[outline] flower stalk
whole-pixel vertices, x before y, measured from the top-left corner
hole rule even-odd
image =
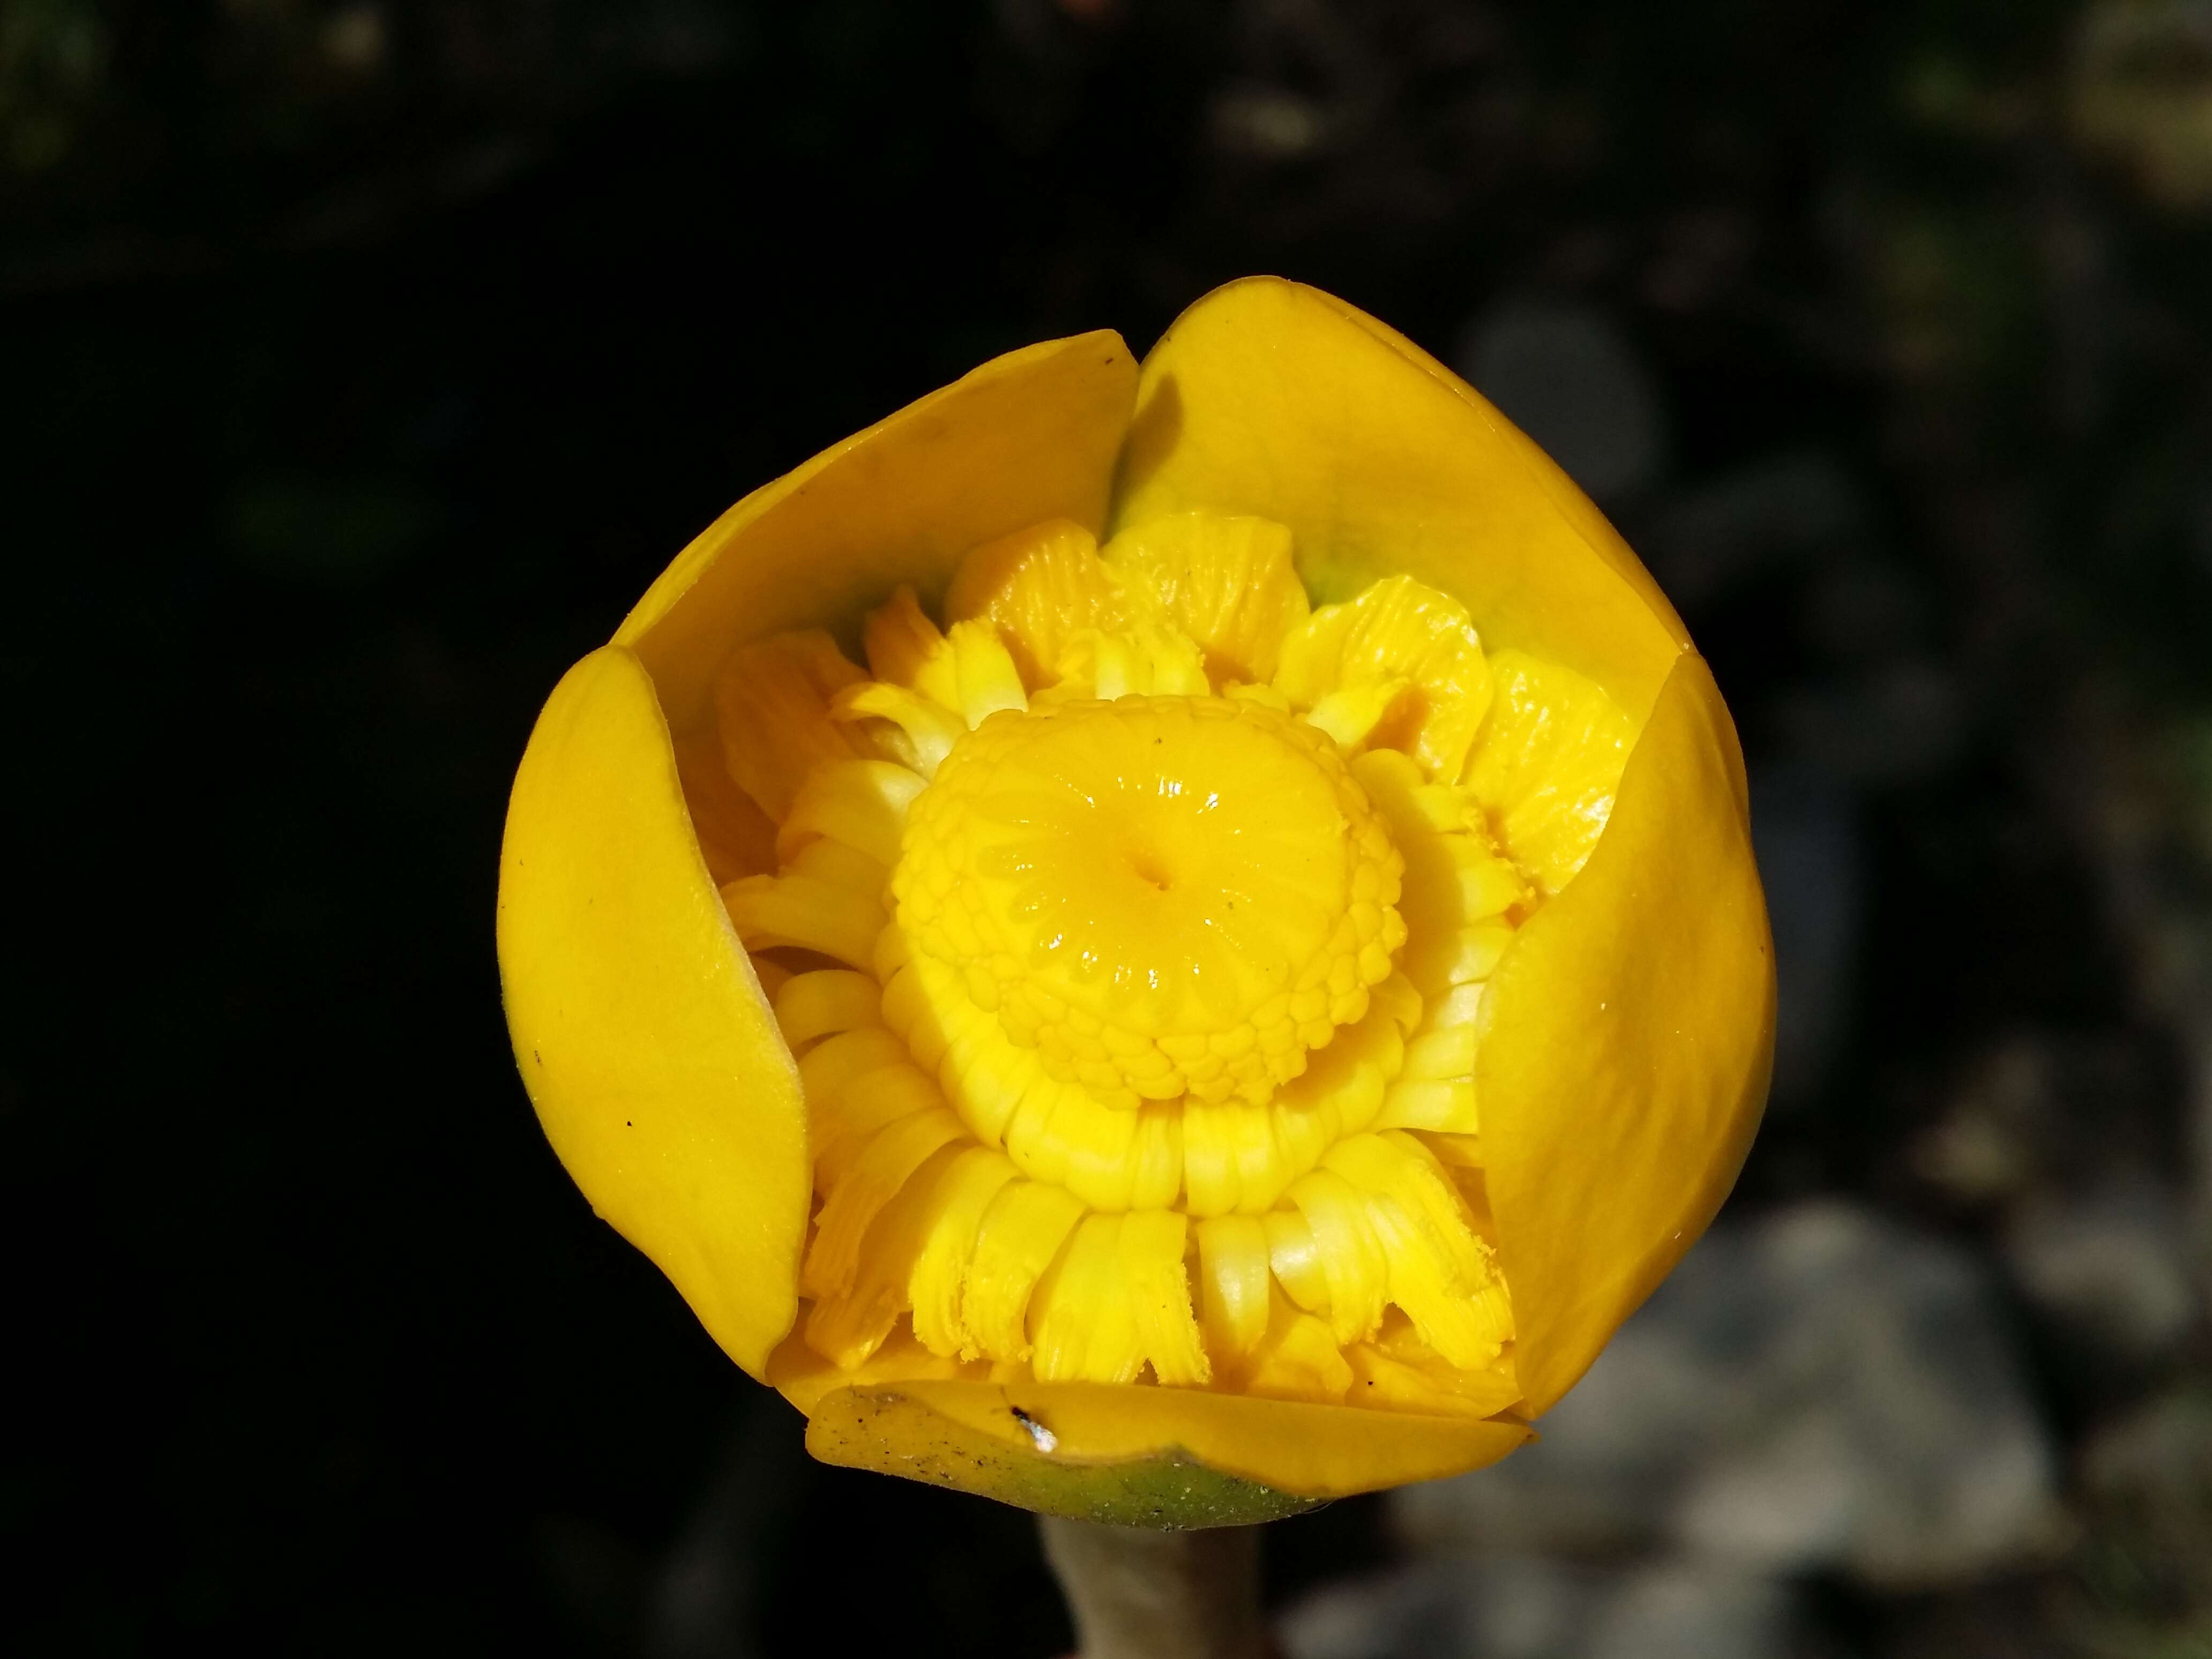
[[[1188,1531],[1162,1531],[1048,1516],[1039,1522],[1047,1557],[1066,1595],[1075,1623],[1079,1659],[1265,1659],[1271,1650],[1261,1609],[1259,1583],[1260,1528],[1230,1527]]]

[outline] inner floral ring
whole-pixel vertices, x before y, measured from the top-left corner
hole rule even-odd
[[[1631,726],[1597,685],[1554,664],[1484,649],[1456,601],[1401,577],[1316,610],[1293,569],[1288,532],[1263,520],[1192,514],[1132,527],[1103,550],[1077,526],[1049,523],[972,553],[953,580],[941,629],[903,589],[866,619],[864,672],[822,633],[788,634],[738,648],[715,694],[724,766],[773,830],[774,872],[730,879],[721,891],[797,1060],[808,1108],[817,1202],[799,1287],[811,1304],[771,1376],[1012,1378],[1154,1383],[1482,1417],[1513,1404],[1512,1312],[1487,1212],[1474,1073],[1485,982],[1519,925],[1580,869],[1609,811]]]

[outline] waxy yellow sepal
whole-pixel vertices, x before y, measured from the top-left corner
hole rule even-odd
[[[521,1073],[549,1139],[597,1212],[660,1266],[732,1358],[757,1376],[796,1312],[798,1259],[811,1191],[800,1081],[750,963],[724,909],[690,824],[667,728],[652,681],[632,652],[611,644],[572,667],[543,711],[513,789],[501,857],[497,938],[509,1027]]]

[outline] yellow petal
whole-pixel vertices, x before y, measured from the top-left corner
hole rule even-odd
[[[1061,518],[1031,526],[977,548],[962,561],[945,597],[946,616],[956,623],[974,618],[994,629],[1012,654],[1024,684],[1032,690],[1051,684],[1073,635],[1082,629],[1116,628],[1130,619],[1121,593],[1097,556],[1096,536],[1091,529]]]
[[[1447,1412],[1485,1419],[1512,1407],[1520,1396],[1510,1365],[1504,1363],[1471,1371],[1454,1368],[1432,1353],[1420,1354],[1418,1345],[1390,1345],[1387,1341],[1354,1346],[1346,1356],[1356,1376],[1359,1399],[1370,1407],[1431,1413]]]
[[[1267,1324],[1271,1280],[1266,1225],[1259,1216],[1217,1214],[1199,1222],[1202,1320],[1209,1348],[1227,1357],[1249,1352],[1264,1336]]]
[[[829,1193],[817,1220],[817,1229],[801,1271],[801,1290],[816,1297],[842,1295],[852,1288],[860,1267],[864,1238],[875,1218],[931,1157],[965,1135],[962,1124],[949,1109],[938,1107],[903,1115],[883,1127],[871,1137]],[[903,1271],[896,1278],[903,1289]]]
[[[1454,1290],[1473,1290],[1490,1276],[1465,1203],[1433,1155],[1409,1135],[1400,1132],[1354,1136],[1334,1147],[1323,1164],[1362,1189],[1394,1199],[1437,1261],[1445,1267],[1448,1285]]]
[[[827,1093],[817,1096],[810,1081],[810,1130],[815,1148],[816,1185],[819,1191],[831,1191],[842,1186],[858,1158],[889,1127],[909,1117],[940,1113],[945,1106],[941,1092],[929,1077],[911,1064],[902,1061],[862,1073]],[[942,1117],[932,1116],[932,1124],[942,1127]]]
[[[1749,842],[1743,776],[1734,729],[1702,658],[1685,653],[1629,760],[1607,830],[1581,874],[1525,925],[1490,981],[1475,1074],[1489,1195],[1518,1326],[1516,1362],[1531,1415],[1553,1404],[1708,1224],[1735,1179],[1761,1113],[1771,1059],[1775,985],[1770,935]]]
[[[1492,815],[1500,843],[1548,894],[1558,892],[1582,867],[1605,825],[1635,732],[1628,720],[1596,684],[1560,666],[1513,653],[1502,654],[1492,665],[1497,694],[1466,772],[1466,787]]]
[[[676,743],[675,751],[684,797],[703,855],[718,885],[747,876],[773,871],[776,862],[776,825],[731,776],[718,732],[702,731]]]
[[[863,646],[872,678],[911,688],[918,677],[946,647],[943,634],[921,609],[911,585],[900,585],[890,600],[869,612],[863,627]]]
[[[1330,1284],[1314,1231],[1297,1209],[1272,1210],[1261,1218],[1265,1231],[1270,1268],[1277,1282],[1298,1309],[1326,1316],[1331,1305]]]
[[[846,969],[824,969],[795,975],[777,989],[773,1000],[777,1025],[787,1046],[796,1052],[819,1037],[879,1024],[881,999],[876,981],[866,974]]]
[[[1349,751],[1364,744],[1412,689],[1413,682],[1404,678],[1390,678],[1337,688],[1324,694],[1305,711],[1305,718]]]
[[[1146,358],[1114,506],[1115,529],[1190,509],[1261,515],[1291,528],[1297,564],[1316,600],[1340,600],[1395,573],[1447,592],[1466,605],[1487,649],[1522,647],[1597,679],[1633,719],[1647,714],[1687,635],[1651,579],[1595,509],[1537,448],[1455,375],[1371,318],[1316,290],[1272,278],[1251,278],[1215,290],[1185,312]]]
[[[743,878],[720,890],[728,915],[748,949],[798,948],[816,951],[863,969],[869,964],[884,917],[881,907],[866,894],[844,884],[795,874]]]
[[[802,630],[744,645],[732,656],[714,685],[715,712],[727,769],[738,785],[772,819],[781,824],[803,781],[816,766],[860,753],[853,732],[830,717],[835,694],[865,678],[821,630]]]
[[[1115,536],[1100,556],[1133,586],[1140,586],[1174,625],[1201,647],[1206,672],[1214,687],[1231,681],[1265,682],[1273,678],[1283,637],[1304,622],[1310,607],[1293,565],[1291,533],[1286,526],[1262,519],[1187,512],[1133,525]]]
[[[1348,602],[1322,607],[1284,640],[1275,684],[1296,708],[1314,710],[1314,722],[1333,731],[1356,730],[1356,739],[1411,754],[1431,779],[1455,780],[1492,697],[1490,669],[1466,610],[1449,595],[1399,575],[1374,583]]]
[[[1036,1289],[1030,1320],[1032,1370],[1041,1380],[1132,1382],[1140,1374],[1145,1358],[1124,1273],[1120,1245],[1125,1215],[1086,1215]]]
[[[1132,405],[1136,368],[1118,336],[1104,331],[1027,347],[997,358],[757,490],[722,514],[672,563],[624,620],[616,641],[634,647],[653,677],[672,726],[687,732],[703,717],[709,684],[734,642],[804,626],[843,626],[905,582],[928,602],[940,597],[955,563],[973,547],[1044,520],[1065,517],[1095,532],[1103,520],[1109,481]]]
[[[1027,707],[1027,696],[1013,658],[997,632],[985,623],[954,622],[947,637],[954,699],[945,704],[958,712],[971,729],[1000,709],[1021,710]],[[926,684],[923,688],[944,702],[941,692]]]
[[[659,1265],[731,1358],[757,1376],[796,1314],[795,1277],[811,1189],[799,1075],[718,896],[688,818],[666,725],[647,676],[630,651],[611,646],[584,659],[561,681],[540,716],[514,783],[501,857],[497,944],[507,1018],[521,1073],[551,1144],[596,1212]]]
[[[1480,1123],[1474,1086],[1470,1078],[1437,1079],[1413,1078],[1396,1080],[1388,1091],[1372,1126],[1377,1129],[1404,1128],[1465,1134],[1477,1132]]]
[[[908,1279],[944,1210],[950,1180],[960,1160],[960,1150],[948,1147],[915,1170],[868,1228],[864,1248],[850,1286],[840,1295],[816,1302],[806,1318],[805,1340],[817,1352],[848,1370],[864,1364],[886,1341],[899,1317],[908,1310]]]
[[[919,774],[890,761],[860,759],[834,763],[819,768],[798,791],[777,834],[776,846],[781,855],[789,858],[811,838],[819,836],[837,841],[864,854],[887,867],[897,862],[908,808],[926,782]]]
[[[1202,1385],[1211,1379],[1211,1370],[1192,1304],[1191,1289],[1185,1263],[1189,1218],[1176,1211],[1156,1208],[1133,1211],[1123,1218],[1120,1244],[1123,1279],[1136,1323],[1139,1341],[1159,1384],[1170,1387]]]
[[[943,1356],[980,1352],[961,1319],[962,1289],[974,1258],[983,1217],[1000,1192],[1018,1176],[1012,1164],[1000,1151],[973,1146],[958,1153],[939,1188],[927,1243],[915,1262],[908,1279],[915,1336],[933,1353]]]
[[[1328,1287],[1328,1321],[1340,1345],[1370,1337],[1379,1324],[1387,1293],[1389,1264],[1386,1254],[1373,1232],[1361,1194],[1340,1176],[1327,1170],[1315,1170],[1292,1183],[1286,1194],[1310,1229]]]
[[[961,1322],[981,1352],[995,1359],[1025,1359],[1031,1350],[1024,1320],[1032,1292],[1085,1213],[1081,1203],[1060,1188],[1019,1179],[1003,1188],[985,1212],[963,1298]]]
[[[1531,1437],[1527,1425],[1514,1420],[1379,1411],[1148,1386],[928,1380],[811,1391],[823,1379],[818,1370],[783,1385],[809,1410],[808,1449],[819,1460],[972,1491],[1043,1512],[1161,1528],[1247,1524],[1296,1512],[1308,1501],[1341,1497],[1487,1467]]]
[[[1356,1378],[1327,1319],[1299,1310],[1287,1296],[1279,1293],[1271,1296],[1267,1329],[1241,1378],[1243,1390],[1255,1396],[1330,1402],[1341,1402]]]
[[[826,1103],[850,1082],[875,1070],[909,1063],[907,1051],[892,1033],[880,1027],[864,1026],[829,1037],[808,1052],[799,1062],[798,1069],[808,1103],[817,1107]]]
[[[1204,696],[1210,688],[1198,645],[1175,628],[1158,623],[1141,621],[1114,630],[1084,629],[1073,634],[1057,661],[1058,681],[1048,695],[1054,698],[1096,698],[1109,701],[1132,696]]]
[[[881,720],[888,725],[883,748],[924,778],[932,777],[968,726],[956,709],[907,688],[872,682],[848,688],[832,702],[834,717],[857,724]]]
[[[1233,1100],[1211,1103],[1192,1097],[1182,1106],[1186,1191],[1189,1212],[1200,1216],[1220,1216],[1241,1207],[1248,1184],[1255,1195],[1247,1210],[1265,1210],[1299,1170],[1287,1168],[1275,1141],[1273,1106]]]

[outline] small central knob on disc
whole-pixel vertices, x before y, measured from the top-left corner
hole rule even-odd
[[[1360,1018],[1405,935],[1395,906],[1403,866],[1382,821],[1324,732],[1256,703],[1216,698],[1135,697],[999,713],[959,742],[912,808],[893,884],[899,922],[915,948],[961,969],[972,1000],[994,1012],[1011,1040],[1039,1050],[1049,1071],[1118,1104],[1179,1097],[1266,1099],[1341,1026]]]

